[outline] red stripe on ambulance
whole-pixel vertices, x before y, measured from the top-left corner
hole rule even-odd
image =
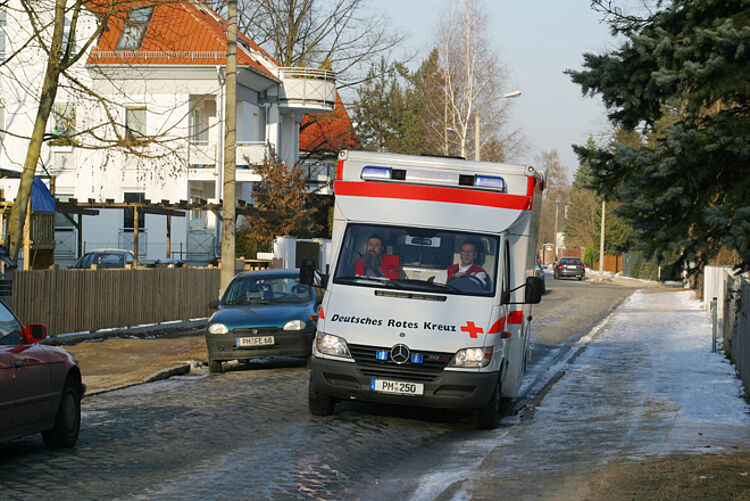
[[[334,194],[342,196],[368,197],[428,201],[484,206],[516,210],[530,210],[532,197],[463,189],[431,186],[413,185],[367,181],[369,182],[334,181]]]

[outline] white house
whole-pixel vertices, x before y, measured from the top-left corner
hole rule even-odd
[[[57,199],[111,203],[153,201],[218,203],[222,198],[224,135],[226,33],[224,20],[199,0],[176,2],[139,2],[124,4],[122,15],[108,18],[107,28],[61,82],[37,171],[53,189]],[[291,165],[299,159],[299,125],[304,114],[333,110],[336,95],[334,75],[324,70],[284,67],[242,33],[238,45],[236,187],[237,200],[251,201],[252,183],[258,180],[251,167],[273,154]],[[47,59],[38,44],[23,45],[31,39],[29,18],[15,0],[0,7],[0,55],[6,62],[0,69],[0,168],[22,170]],[[151,214],[139,218],[139,258],[143,263],[174,256],[195,263],[206,263],[219,254],[220,219],[209,211],[187,211],[186,217],[171,218],[171,256],[167,256],[167,217]],[[84,250],[103,247],[133,248],[133,211],[104,208],[95,216],[83,216],[82,248],[78,248],[75,226],[61,214],[57,215],[55,261],[62,266],[70,265]],[[103,20],[102,13],[85,12],[71,43],[78,51]],[[7,200],[15,199],[18,180],[1,179],[0,194]]]

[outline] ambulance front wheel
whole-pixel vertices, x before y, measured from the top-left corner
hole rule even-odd
[[[493,429],[497,427],[500,419],[502,402],[501,395],[501,384],[499,378],[489,402],[485,406],[474,411],[473,418],[474,426],[478,429]]]
[[[310,413],[314,416],[329,416],[333,414],[335,409],[336,401],[335,399],[318,391],[315,387],[312,380],[312,376],[311,375],[308,392],[308,406]]]

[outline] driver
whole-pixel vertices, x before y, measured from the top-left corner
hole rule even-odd
[[[454,264],[447,268],[447,279],[446,283],[452,280],[469,275],[473,276],[480,280],[486,287],[490,281],[487,273],[482,267],[475,263],[478,253],[478,242],[471,240],[467,240],[462,243],[460,253],[460,263]]]
[[[372,234],[367,241],[364,256],[355,261],[356,276],[363,276],[384,277],[390,279],[396,279],[403,278],[403,273],[400,269],[398,256],[384,253],[384,241],[382,237],[376,234]]]

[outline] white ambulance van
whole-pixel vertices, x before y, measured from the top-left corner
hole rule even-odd
[[[311,365],[308,406],[312,415],[330,415],[339,401],[356,400],[440,408],[473,409],[476,426],[490,429],[499,423],[501,400],[515,398],[529,355],[531,305],[541,299],[541,281],[534,273],[544,174],[529,166],[508,165],[448,158],[351,151],[340,152],[334,189],[333,259],[329,274],[316,277],[311,262],[302,263],[301,280],[307,284],[320,279],[326,290],[319,312]]]

